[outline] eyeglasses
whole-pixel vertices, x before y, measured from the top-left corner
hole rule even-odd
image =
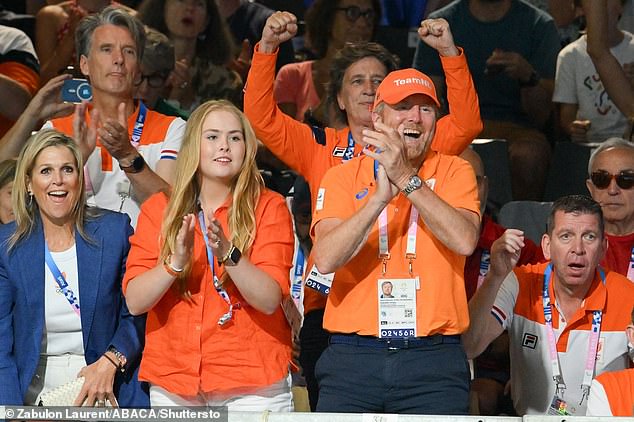
[[[144,80],[147,80],[148,85],[153,88],[161,88],[164,84],[167,78],[167,75],[160,73],[154,73],[149,75],[141,74],[139,80],[135,82],[135,86],[140,86]]]
[[[631,189],[634,185],[634,172],[629,170],[623,171],[616,175],[610,173],[606,171],[601,170],[591,173],[591,180],[594,185],[599,189],[604,189],[608,188],[612,180],[615,179],[617,186],[623,189],[627,190]]]
[[[367,9],[363,11],[357,6],[347,6],[349,7],[338,8],[335,10],[341,11],[345,11],[346,17],[350,22],[355,22],[362,16],[368,21],[373,21],[375,17],[375,13],[374,9]]]

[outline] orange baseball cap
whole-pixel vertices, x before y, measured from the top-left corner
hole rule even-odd
[[[440,104],[437,98],[434,83],[428,76],[417,70],[412,68],[408,68],[390,72],[383,80],[377,89],[373,107],[373,111],[382,102],[393,105],[414,94],[422,94],[431,98],[439,108]]]

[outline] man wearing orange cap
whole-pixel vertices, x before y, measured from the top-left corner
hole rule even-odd
[[[323,274],[335,272],[324,316],[324,328],[331,333],[330,345],[317,363],[316,375],[321,390],[317,411],[435,414],[466,414],[468,410],[469,368],[459,339],[469,322],[463,275],[465,256],[470,255],[477,244],[480,213],[475,175],[467,162],[458,157],[441,154],[429,148],[435,133],[439,105],[433,83],[429,77],[412,68],[389,73],[378,87],[373,108],[374,130],[363,130],[364,155],[327,171],[318,190],[312,229],[315,239],[313,253],[318,270]],[[388,280],[393,284],[392,298],[381,298],[381,285]]]

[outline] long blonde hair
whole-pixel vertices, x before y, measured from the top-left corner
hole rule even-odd
[[[35,218],[40,215],[38,205],[29,192],[28,186],[37,157],[46,148],[59,146],[67,148],[73,155],[78,174],[79,192],[76,198],[77,200],[71,211],[75,227],[83,238],[89,241],[84,229],[85,218],[98,214],[85,206],[85,191],[82,155],[73,139],[53,129],[46,129],[38,132],[29,138],[23,148],[18,158],[12,194],[12,203],[16,225],[15,231],[8,240],[9,249],[13,248],[20,240],[31,234],[35,225]]]
[[[256,230],[255,210],[264,183],[256,165],[257,139],[249,122],[242,112],[231,103],[225,100],[213,100],[200,105],[191,115],[188,121],[176,165],[176,176],[163,221],[161,236],[163,240],[160,255],[161,262],[167,258],[175,249],[177,235],[181,227],[184,215],[191,213],[197,214],[199,209],[198,200],[200,193],[200,179],[199,172],[201,143],[203,122],[210,113],[220,111],[230,112],[240,120],[243,129],[245,142],[245,157],[239,174],[232,182],[231,188],[233,201],[228,211],[228,223],[232,243],[245,254],[253,244]],[[186,290],[186,281],[191,271],[192,262],[190,261],[178,278],[177,283],[178,290],[183,297],[190,297]]]

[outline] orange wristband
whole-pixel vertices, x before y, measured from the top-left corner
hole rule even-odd
[[[179,269],[172,266],[170,260],[171,262],[171,253],[165,260],[163,263],[163,267],[168,274],[174,277],[178,277],[183,271],[183,268]]]

